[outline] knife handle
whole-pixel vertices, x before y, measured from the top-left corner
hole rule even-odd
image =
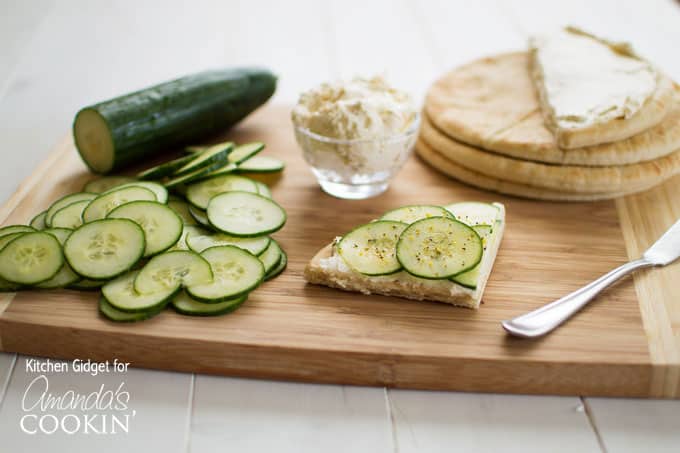
[[[503,321],[502,325],[508,333],[517,336],[527,338],[539,337],[553,330],[577,312],[601,292],[622,278],[641,268],[653,266],[653,263],[642,258],[627,263],[613,270],[594,281],[564,297],[528,313],[509,320]]]

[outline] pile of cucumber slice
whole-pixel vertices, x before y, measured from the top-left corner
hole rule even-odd
[[[490,241],[495,240],[494,229],[501,220],[499,208],[492,204],[476,202],[463,202],[444,206],[422,205],[407,206],[389,211],[379,219],[355,229],[348,233],[335,244],[336,250],[345,263],[355,271],[368,276],[384,276],[404,271],[415,277],[434,280],[450,280],[471,289],[476,288],[483,253]]]
[[[149,319],[170,305],[183,315],[212,316],[231,312],[243,304],[250,293],[263,282],[277,276],[286,268],[287,254],[270,235],[282,228],[286,220],[286,213],[271,197],[268,185],[247,176],[251,173],[282,171],[284,164],[276,158],[255,156],[265,147],[262,143],[251,143],[239,146],[229,142],[203,147],[192,147],[187,155],[141,172],[136,178],[125,176],[107,176],[88,182],[81,191],[61,198],[31,220],[29,225],[14,225],[0,228],[0,291],[16,291],[22,288],[100,290],[99,312],[112,321],[129,322]]]

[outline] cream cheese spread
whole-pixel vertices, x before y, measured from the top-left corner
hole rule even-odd
[[[351,80],[332,83],[324,83],[317,87],[301,94],[299,101],[292,113],[293,123],[323,137],[346,140],[363,139],[378,139],[405,133],[413,123],[417,112],[409,95],[390,86],[382,77],[377,76],[370,78],[357,77]]]
[[[418,126],[418,112],[409,95],[390,86],[382,77],[364,78],[357,77],[351,80],[324,84],[303,93],[292,112],[292,118],[295,128],[296,139],[303,149],[305,159],[323,179],[352,184],[362,184],[386,180],[400,168],[409,156],[416,137]]]
[[[652,65],[635,54],[628,44],[609,42],[572,27],[568,27],[557,32],[535,36],[530,39],[530,49],[534,54],[534,76],[544,104],[549,110],[551,118],[557,127],[568,129],[587,127],[594,124],[607,122],[616,118],[628,118],[635,114],[653,94],[656,88],[658,73]]]

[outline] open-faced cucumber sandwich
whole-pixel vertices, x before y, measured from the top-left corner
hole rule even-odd
[[[491,272],[502,238],[505,222],[505,208],[501,203],[461,202],[445,206],[423,205],[406,206],[389,211],[379,219],[358,227],[321,249],[305,268],[305,277],[308,282],[361,293],[398,296],[411,299],[437,301],[477,309],[480,304],[485,286]]]
[[[286,267],[287,257],[280,244],[269,235],[282,228],[286,220],[285,210],[274,201],[269,186],[248,176],[256,173],[281,171],[285,165],[276,158],[256,156],[265,146],[261,143],[236,144],[230,142],[190,148],[186,155],[141,172],[136,177],[112,175],[87,182],[80,192],[63,196],[25,225],[8,226],[0,229],[0,291],[14,291],[26,288],[53,289],[102,290],[98,305],[101,314],[110,320],[125,322],[145,320],[154,316],[170,304],[178,313],[200,316],[213,316],[233,311],[245,302],[249,294],[265,281],[279,275]]]

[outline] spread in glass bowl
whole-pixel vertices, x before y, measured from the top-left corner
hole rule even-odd
[[[360,199],[378,195],[387,189],[390,180],[398,171],[410,155],[416,138],[420,120],[418,112],[409,95],[388,85],[382,77],[364,78],[357,77],[351,80],[332,83],[325,83],[302,94],[292,113],[296,137],[306,159],[323,190],[332,195],[342,198]]]

